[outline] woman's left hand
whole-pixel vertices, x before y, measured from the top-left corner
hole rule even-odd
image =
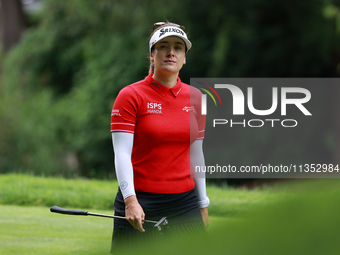
[[[201,214],[202,214],[203,221],[205,228],[207,228],[209,224],[208,209],[208,207],[203,208],[199,209],[201,210]]]

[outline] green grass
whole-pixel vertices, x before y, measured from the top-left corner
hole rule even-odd
[[[208,193],[211,200],[210,213],[210,225],[208,229],[208,235],[186,236],[176,236],[161,240],[146,247],[132,247],[123,254],[179,254],[242,254],[249,255],[264,254],[277,255],[296,254],[301,255],[340,254],[338,242],[340,234],[340,191],[339,180],[320,180],[300,181],[250,190],[242,189],[208,187]],[[116,181],[68,180],[60,178],[47,178],[22,175],[0,175],[0,254],[4,255],[15,254],[109,254],[112,229],[112,220],[108,219],[88,216],[73,216],[50,213],[49,207],[55,204],[66,207],[82,209],[107,214],[113,214],[112,205],[117,187]]]
[[[63,207],[109,210],[113,209],[113,203],[118,186],[117,181],[113,180],[109,181],[104,181],[80,179],[71,179],[44,177],[16,174],[8,174],[4,175],[0,175],[0,204],[13,205],[45,206],[49,207],[55,205]],[[287,190],[277,188],[266,188],[250,190],[245,189],[221,188],[211,186],[206,189],[211,202],[209,208],[210,214],[216,216],[233,216],[257,206],[266,204],[295,194]]]
[[[44,254],[55,255],[82,254],[109,254],[111,239],[113,221],[110,219],[87,216],[71,216],[51,213],[48,207],[14,206],[15,205],[0,205],[0,254],[4,255],[15,254],[35,255]],[[217,228],[219,222],[228,222],[227,218],[211,217],[211,229]],[[106,214],[112,214],[112,211],[103,210],[99,210],[95,212]]]
[[[112,220],[90,217],[86,216],[82,217],[53,214],[50,212],[48,207],[35,207],[0,205],[0,254],[23,254],[27,255],[32,254],[64,254],[108,254],[110,247],[110,241],[112,230]],[[101,213],[113,213],[108,211],[104,211]]]
[[[58,205],[60,206],[76,208],[101,209],[106,209],[108,210],[113,208],[113,203],[118,186],[117,181],[103,181],[80,179],[48,178],[17,174],[8,174],[6,175],[0,175],[0,204],[15,205],[46,206]]]

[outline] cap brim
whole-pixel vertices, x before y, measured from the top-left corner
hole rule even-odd
[[[169,26],[166,31],[161,29],[155,32],[151,38],[149,42],[149,48],[150,54],[152,48],[156,43],[165,38],[171,36],[175,36],[180,38],[185,42],[186,48],[186,52],[193,46],[187,37],[186,33],[181,29],[177,27]]]

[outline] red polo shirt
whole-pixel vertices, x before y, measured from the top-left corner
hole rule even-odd
[[[173,193],[182,193],[193,189],[195,185],[193,180],[190,176],[190,163],[189,150],[190,146],[195,140],[204,138],[205,120],[205,116],[201,116],[201,91],[184,83],[178,78],[177,83],[174,87],[170,89],[157,82],[153,79],[151,74],[143,80],[125,87],[119,93],[114,103],[111,116],[111,132],[126,132],[134,134],[134,140],[132,154],[132,162],[134,173],[134,181],[135,189],[139,191],[170,194]]]

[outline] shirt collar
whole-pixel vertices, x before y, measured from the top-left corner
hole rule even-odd
[[[182,90],[182,86],[181,81],[179,77],[177,79],[177,83],[174,87],[170,88],[170,89],[158,82],[152,77],[153,75],[154,74],[149,74],[145,79],[150,86],[157,92],[161,95],[164,96],[170,91],[174,97],[177,97],[181,91]]]

